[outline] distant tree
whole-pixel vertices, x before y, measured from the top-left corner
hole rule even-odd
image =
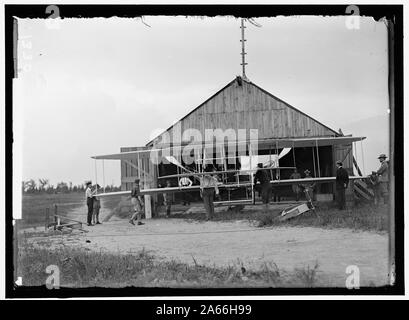
[[[73,187],[73,183],[71,182],[69,182],[69,191],[71,192]]]
[[[40,192],[44,192],[45,191],[47,186],[49,183],[49,179],[39,179],[39,186],[38,188]]]
[[[29,179],[31,180],[25,181],[25,185],[24,187],[27,193],[35,193],[37,190],[37,185],[34,179]]]
[[[57,192],[61,192],[68,193],[69,189],[67,183],[63,182],[61,182],[57,184],[56,190]]]
[[[54,185],[49,185],[47,189],[47,193],[51,194],[55,192],[55,190]]]

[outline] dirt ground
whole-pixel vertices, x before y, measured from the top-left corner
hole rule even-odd
[[[222,266],[243,264],[247,269],[257,269],[265,263],[273,262],[282,270],[291,271],[296,268],[313,267],[318,261],[320,284],[341,287],[345,286],[347,265],[356,265],[360,269],[360,286],[380,286],[388,283],[388,238],[387,234],[341,229],[326,229],[307,227],[286,227],[258,228],[251,225],[249,221],[217,222],[213,221],[201,222],[183,219],[159,219],[145,220],[144,226],[133,226],[126,220],[114,217],[100,225],[89,227],[85,225],[86,233],[75,232],[66,235],[48,237],[52,242],[69,246],[82,247],[92,250],[119,253],[135,252],[144,249],[163,259],[175,259],[191,264],[195,263]],[[85,217],[84,211],[77,210],[69,215],[83,221]],[[107,213],[101,212],[102,218]]]

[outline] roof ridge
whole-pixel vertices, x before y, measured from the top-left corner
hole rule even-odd
[[[249,84],[254,86],[260,90],[264,93],[277,100],[283,103],[288,107],[294,110],[311,119],[327,129],[333,132],[336,136],[340,136],[340,134],[326,125],[312,117],[295,107],[264,89],[252,82],[248,78],[244,78],[238,74],[233,80],[229,82],[223,87],[208,98],[177,121],[148,142],[144,145],[147,146],[154,142],[154,140],[161,136],[164,133],[170,130],[175,124],[180,122],[188,116],[197,110],[202,106],[212,99],[221,92],[230,86],[236,81],[240,84],[241,80]]]

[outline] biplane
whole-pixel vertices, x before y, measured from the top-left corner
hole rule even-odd
[[[275,189],[296,184],[331,184],[335,183],[334,169],[330,170],[325,174],[320,162],[321,148],[338,146],[351,145],[351,152],[353,143],[361,142],[366,137],[338,136],[336,137],[300,138],[288,139],[268,139],[237,141],[215,141],[203,143],[190,142],[167,144],[158,144],[152,147],[137,147],[136,150],[104,155],[92,156],[91,158],[96,160],[119,160],[131,172],[122,182],[123,191],[97,194],[101,197],[120,195],[129,195],[132,183],[137,177],[141,182],[141,194],[148,197],[163,193],[172,193],[195,192],[200,191],[200,180],[202,176],[210,174],[217,178],[222,197],[214,204],[231,206],[237,204],[254,204],[256,200],[255,193],[257,185],[254,181],[254,175],[257,170],[267,170],[270,177],[270,182]],[[290,175],[295,169],[299,170],[310,169],[315,175],[311,178],[289,179]],[[305,159],[305,153],[300,160],[296,159],[296,153],[304,149],[312,151],[310,164]],[[194,181],[193,185],[186,187],[180,186],[179,181],[184,177],[191,177]],[[173,181],[172,187],[160,187],[163,181]],[[366,177],[350,175],[350,180],[361,179]],[[211,166],[213,169],[211,173],[205,171],[206,166]],[[332,159],[331,166],[335,167],[335,161],[345,159]],[[262,163],[262,168],[257,168],[258,163]],[[325,167],[329,167],[328,162]],[[282,161],[284,165],[280,166]]]

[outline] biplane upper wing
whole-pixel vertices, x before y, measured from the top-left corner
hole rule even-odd
[[[217,145],[221,144],[225,145],[251,143],[256,143],[260,146],[264,145],[270,145],[277,148],[311,147],[342,144],[365,140],[365,137],[340,136],[342,137],[329,137],[301,138],[279,139],[262,139],[255,141],[236,141],[227,143],[215,143],[212,145]],[[191,147],[201,146],[205,146],[205,143],[192,144],[190,141],[179,145],[172,146],[168,144],[157,144],[154,148],[142,147],[140,150],[103,155],[92,156],[91,158],[94,159],[120,160],[133,157],[137,154],[160,152],[180,148],[181,146],[188,145]],[[288,149],[284,151],[288,153]]]
[[[307,178],[293,179],[275,180],[269,181],[274,185],[291,185],[295,184],[316,183],[325,183],[334,182],[336,181],[336,177],[319,177],[317,178]],[[350,175],[349,180],[353,180],[369,178],[366,176],[351,176]]]

